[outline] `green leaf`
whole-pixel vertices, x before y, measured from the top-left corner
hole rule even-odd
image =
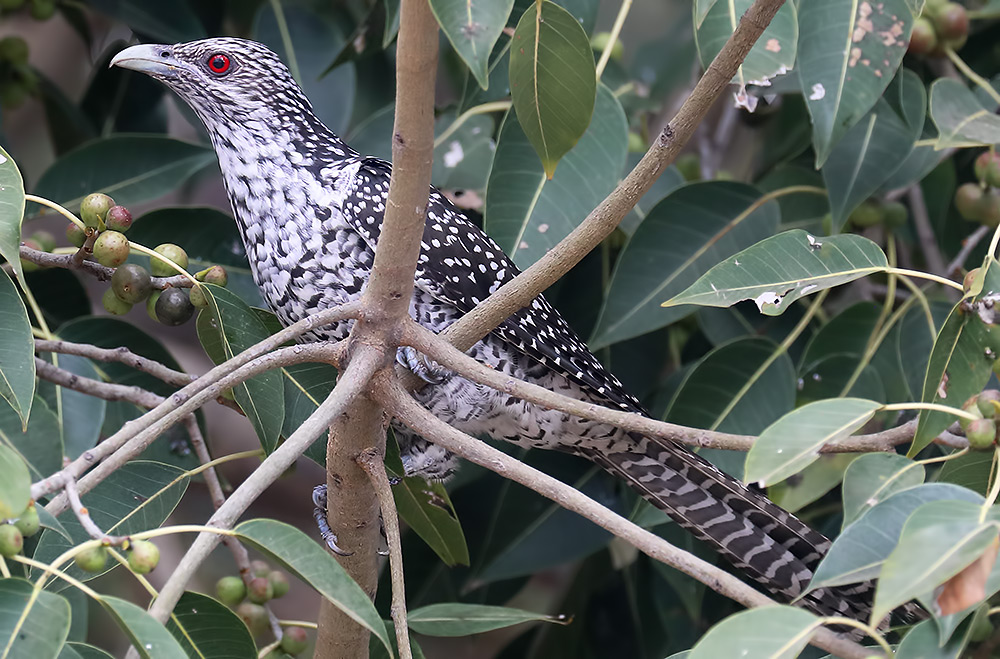
[[[984,106],[962,81],[946,77],[937,79],[931,86],[930,95],[930,115],[938,129],[939,134],[935,149],[939,150],[954,147],[988,146],[1000,142],[1000,118],[992,110]]]
[[[185,492],[188,480],[184,471],[167,464],[138,460],[126,464],[81,497],[83,504],[87,507],[94,522],[106,533],[114,535],[128,535],[159,527],[166,520]],[[69,541],[56,531],[45,530],[41,535],[34,556],[36,560],[49,563],[71,547],[91,539],[70,509],[58,515],[58,520],[73,540]],[[70,576],[83,581],[95,578],[98,574],[85,572],[73,564],[62,568]],[[70,585],[56,578],[49,587],[55,590],[63,590]],[[109,561],[106,572],[118,563]],[[33,579],[41,573],[36,569],[32,569]]]
[[[932,501],[944,501],[950,504],[958,502],[970,502],[980,506],[984,498],[966,489],[946,483],[932,483],[913,487],[897,492],[874,506],[846,528],[836,539],[816,570],[808,589],[814,589],[866,581],[877,577],[885,560],[897,545],[904,524],[912,512],[925,503]]]
[[[528,7],[519,21],[513,37],[510,60],[510,86],[514,109],[527,137],[541,160],[546,176],[551,179],[559,161],[577,142],[588,128],[594,108],[596,91],[596,76],[594,58],[587,34],[571,14],[552,2],[543,0]]]
[[[36,396],[32,414],[25,430],[22,426],[21,421],[12,408],[0,404],[0,445],[14,450],[27,466],[33,482],[53,473],[61,468],[64,451],[58,421],[43,399]]]
[[[384,625],[370,598],[351,578],[329,553],[298,529],[283,523],[267,519],[257,519],[240,523],[234,530],[241,540],[274,557],[287,569],[314,588],[345,614],[366,628],[379,638],[385,647],[390,646]]]
[[[4,657],[19,658],[44,659],[57,657],[69,631],[70,625],[70,606],[66,599],[58,595],[44,591],[34,594],[32,584],[20,579],[9,578],[0,580],[0,647],[4,647]]]
[[[90,0],[89,5],[98,11],[121,21],[127,25],[135,32],[166,43],[174,43],[204,38],[206,33],[198,17],[186,2],[165,4],[144,2],[140,0]]]
[[[981,392],[990,378],[993,364],[1000,352],[1000,337],[974,313],[962,312],[961,304],[954,307],[937,336],[929,360],[920,401],[944,405],[958,409],[972,396]],[[937,435],[956,420],[955,416],[942,411],[920,410],[917,430],[907,456],[912,457],[930,444]],[[1000,289],[1000,263],[990,258],[982,293],[977,298],[994,297],[991,293]],[[972,303],[976,305],[981,304],[976,298]]]
[[[825,444],[848,437],[870,420],[881,406],[878,402],[849,398],[819,401],[806,405],[787,414],[764,430],[760,435],[747,455],[744,479],[747,483],[758,482],[762,486],[779,482],[801,470],[819,457],[818,449]]]
[[[74,642],[65,644],[57,659],[115,659],[112,655],[97,647],[77,642]]]
[[[790,606],[778,605],[757,608],[735,614],[712,627],[691,650],[688,659],[717,659],[721,657],[740,657],[744,659],[794,659],[806,645],[813,632],[820,624],[819,618],[804,610]]]
[[[916,400],[922,392],[928,362],[938,331],[944,324],[952,310],[952,304],[944,300],[935,300],[930,302],[930,317],[920,304],[913,305],[905,314],[900,322],[900,358],[911,396],[911,400]]]
[[[695,27],[700,28],[706,16],[709,12],[716,4],[718,0],[695,0],[694,7]]]
[[[812,118],[817,167],[822,166],[834,146],[875,104],[893,78],[905,52],[913,23],[913,16],[905,0],[887,0],[878,3],[858,2],[854,0],[802,0],[799,4],[799,34],[797,67],[802,91]]]
[[[167,629],[143,609],[125,600],[105,595],[99,601],[105,609],[130,639],[141,657],[151,659],[188,659],[188,655]]]
[[[199,314],[197,322],[198,337],[209,356],[218,364],[247,349],[270,335],[265,325],[251,309],[234,293],[224,288],[212,285],[205,285],[211,293],[208,306]],[[233,388],[235,398],[253,426],[262,447],[268,452],[273,451],[277,444],[285,412],[283,386],[280,374],[272,371],[260,374]]]
[[[287,64],[308,98],[316,115],[332,130],[338,134],[343,134],[348,126],[354,104],[357,82],[356,68],[354,62],[347,62],[327,73],[327,66],[333,55],[346,46],[344,37],[337,24],[325,15],[318,14],[301,5],[289,2],[262,2],[253,27],[254,39],[267,45]],[[275,10],[282,12],[287,34],[280,26]]]
[[[650,210],[626,245],[617,261],[590,345],[596,349],[655,330],[688,315],[693,309],[686,307],[663,309],[659,302],[683,291],[715,264],[773,234],[778,228],[779,210],[777,202],[770,201],[755,208],[762,195],[753,186],[735,182],[712,181],[687,185],[675,190]]]
[[[193,273],[217,264],[224,266],[228,275],[227,288],[235,293],[251,306],[264,306],[260,291],[254,282],[235,220],[227,214],[212,208],[171,207],[158,209],[138,217],[129,232],[129,239],[152,248],[163,243],[173,243],[182,247],[188,254],[189,264],[188,270]],[[144,265],[149,259],[136,254],[132,260]]]
[[[118,204],[130,206],[160,197],[174,190],[191,176],[215,160],[214,151],[205,147],[161,136],[147,135],[117,135],[90,142],[70,152],[58,160],[43,174],[33,193],[58,203],[76,213],[84,196],[93,192],[103,192],[113,197]]]
[[[495,0],[491,2],[474,2],[470,0],[430,0],[430,6],[442,29],[483,90],[488,88],[488,61],[493,47],[503,31],[515,0]]]
[[[859,457],[851,462],[844,475],[843,494],[843,528],[847,526],[859,518],[874,506],[897,492],[923,483],[925,476],[925,469],[922,465],[896,453],[871,453]]]
[[[786,479],[767,488],[767,496],[784,509],[793,513],[816,501],[841,483],[846,469],[852,460],[856,458],[858,454],[824,454],[797,474],[795,478]]]
[[[805,295],[836,286],[885,269],[888,265],[885,255],[877,244],[858,235],[846,234],[817,239],[803,230],[792,230],[764,240],[715,266],[684,291],[665,302],[663,306],[690,304],[726,307],[743,300],[753,300],[764,315],[779,315],[792,303]]]
[[[176,605],[166,625],[169,632],[184,649],[189,657],[203,657],[215,659],[240,659],[257,655],[255,645],[246,625],[232,610],[213,598],[195,592],[185,592]]]
[[[494,157],[495,147],[492,137],[494,133],[494,119],[488,115],[475,115],[467,119],[434,149],[434,162],[432,170],[432,184],[441,189],[474,191],[485,189]],[[438,117],[435,123],[435,133],[439,135],[453,124],[455,117],[453,113],[447,113]]]
[[[959,572],[982,555],[996,539],[1000,525],[996,520],[983,521],[980,517],[981,506],[971,502],[938,501],[925,504],[914,511],[904,525],[898,545],[886,559],[878,583],[871,620],[880,621],[894,608],[918,596],[929,595],[932,590]]]
[[[561,615],[551,616],[509,607],[459,603],[441,603],[423,607],[407,612],[407,622],[410,628],[419,633],[430,636],[449,637],[466,636],[504,628],[527,622],[549,622],[563,624],[567,623],[566,617]]]
[[[515,114],[509,111],[501,127],[492,169],[487,186],[485,228],[521,269],[530,266],[582,222],[588,214],[616,186],[625,161],[627,146],[627,123],[620,104],[609,89],[602,85],[598,91],[593,120],[575,147],[565,155],[558,173],[548,180]]]
[[[935,482],[950,483],[964,487],[983,496],[987,496],[993,470],[993,452],[983,451],[973,451],[957,457],[953,456],[943,464],[935,479]]]
[[[738,86],[737,99],[745,95],[745,89],[747,85],[770,86],[772,79],[791,70],[795,62],[798,37],[798,23],[795,3],[785,3],[779,10],[744,60],[732,82]],[[742,17],[752,4],[752,0],[728,0],[724,2],[717,2],[704,14],[698,15],[700,8],[696,7],[696,25],[695,38],[703,68],[707,68],[731,36]]]
[[[441,481],[428,481],[418,477],[405,477],[395,441],[387,443],[385,466],[388,473],[400,480],[393,486],[393,493],[398,512],[408,526],[422,538],[448,566],[470,564],[469,553],[462,527],[445,486]]]
[[[105,400],[46,382],[39,382],[39,395],[44,398],[55,414],[61,436],[64,453],[69,459],[75,459],[96,445],[104,422],[107,405]],[[56,358],[61,369],[82,377],[98,380],[103,379],[92,361],[86,358],[67,354],[59,354]],[[42,358],[51,363],[54,354],[43,354]]]
[[[0,277],[0,325],[3,329],[0,339],[0,397],[4,398],[19,416],[23,426],[27,425],[34,393],[35,382],[34,344],[27,312],[14,283],[5,272]],[[2,200],[0,200],[0,212],[2,212]]]
[[[848,131],[831,150],[822,170],[829,194],[833,220],[832,229],[834,233],[839,233],[851,212],[880,187],[901,164],[912,148],[919,134],[919,126],[916,133],[901,119],[883,98],[876,104],[874,109]]]
[[[26,464],[14,450],[0,443],[0,472],[5,476],[0,481],[0,519],[14,518],[27,508],[30,501],[30,486],[32,481]]]
[[[969,640],[969,633],[973,625],[968,625],[965,633],[948,638],[944,644],[941,643],[942,638],[935,626],[935,620],[924,620],[913,627],[906,635],[897,648],[894,657],[896,659],[959,659]]]
[[[0,148],[0,255],[10,263],[17,279],[22,282],[24,275],[19,256],[19,248],[21,240],[21,228],[25,205],[23,180],[16,165],[7,152]]]

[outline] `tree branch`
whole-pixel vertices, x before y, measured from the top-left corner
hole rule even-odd
[[[784,0],[756,0],[740,21],[730,38],[708,68],[674,118],[663,130],[642,159],[610,195],[601,202],[576,229],[524,272],[505,284],[486,300],[447,329],[442,335],[462,351],[467,350],[512,314],[528,304],[567,272],[615,229],[623,218],[680,152],[708,111],[731,81],[747,54],[780,7],[784,4]]]
[[[33,249],[22,244],[19,249],[20,258],[44,267],[54,267],[83,272],[95,277],[98,281],[108,281],[114,273],[115,268],[104,266],[94,261],[76,259],[78,252],[73,254],[55,254]],[[177,275],[169,277],[151,277],[153,289],[160,290],[173,287],[191,287],[192,283],[189,277],[182,275]]]
[[[156,407],[164,402],[164,398],[154,393],[136,386],[107,383],[75,374],[69,371],[59,368],[36,356],[35,360],[36,374],[39,378],[65,388],[109,401],[125,401],[147,409]]]
[[[402,341],[439,364],[473,381],[542,406],[647,435],[699,447],[743,451],[749,451],[756,440],[755,436],[739,435],[682,426],[568,397],[537,385],[508,376],[479,363],[425,328],[412,321],[406,328]],[[912,440],[918,422],[914,420],[901,425],[875,434],[856,435],[826,444],[818,450],[824,453],[847,453],[885,451]],[[954,438],[949,434],[942,443],[955,447]]]
[[[395,630],[400,659],[411,659],[412,655],[409,638],[406,609],[405,586],[399,522],[391,486],[384,467],[384,453],[372,448],[359,455],[358,463],[368,476],[379,500],[382,519],[389,551],[389,561],[392,593],[390,611]]]
[[[625,519],[572,487],[511,457],[504,453],[449,426],[415,401],[396,380],[380,371],[374,380],[373,396],[399,420],[421,436],[454,453],[535,491],[563,507],[572,510],[624,540],[648,556],[688,574],[718,593],[750,607],[774,604],[773,600],[719,568],[675,547],[663,539]],[[848,659],[861,659],[872,656],[873,649],[863,647],[826,629],[818,629],[809,642],[838,656]]]
[[[124,346],[112,349],[107,349],[88,344],[82,344],[59,340],[35,339],[35,348],[36,352],[50,352],[80,356],[96,361],[122,363],[141,372],[146,373],[163,381],[176,386],[185,386],[196,380],[198,376],[171,369],[163,364],[136,354]]]
[[[363,347],[343,372],[333,391],[294,433],[270,455],[261,464],[229,497],[205,525],[218,528],[230,528],[260,494],[284,473],[312,443],[318,433],[329,426],[334,418],[340,415],[350,401],[361,393],[372,374],[381,362],[381,356]],[[183,592],[187,583],[195,571],[220,541],[219,534],[200,533],[187,551],[151,606],[149,613],[161,623],[166,621]]]

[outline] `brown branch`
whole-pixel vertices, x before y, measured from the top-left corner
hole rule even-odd
[[[108,281],[114,273],[115,268],[104,266],[94,261],[86,260],[78,260],[76,257],[79,252],[72,254],[55,254],[37,250],[21,245],[19,249],[20,258],[44,267],[54,267],[83,272],[92,276],[101,281]],[[151,277],[152,287],[157,290],[162,290],[173,287],[191,287],[192,283],[189,278],[183,275],[177,275],[169,277]]]
[[[70,503],[70,506],[75,516],[83,528],[91,538],[99,540],[104,540],[112,544],[120,544],[124,541],[125,537],[121,536],[111,536],[102,531],[90,515],[89,510],[84,506],[82,502],[74,480],[70,479],[65,484],[64,489]]]
[[[928,272],[942,276],[948,277],[947,268],[929,217],[922,189],[918,182],[909,187],[907,195],[911,214],[913,218],[914,226],[925,260]]]
[[[571,398],[534,384],[517,379],[494,370],[474,360],[425,328],[415,323],[409,323],[402,340],[439,364],[469,379],[492,388],[542,406],[647,435],[699,447],[728,450],[749,451],[756,440],[755,436],[739,435],[687,427]],[[824,453],[846,453],[888,451],[913,439],[918,421],[914,420],[878,433],[851,436],[825,445],[818,450]],[[967,444],[944,432],[939,442],[946,445],[961,448]]]
[[[453,453],[533,490],[561,506],[579,514],[624,540],[648,556],[688,574],[718,593],[750,607],[769,605],[776,602],[720,568],[675,547],[661,538],[627,520],[568,485],[515,459],[508,455],[449,426],[415,401],[396,380],[382,372],[375,375],[373,396],[399,420],[415,432]],[[825,629],[819,629],[813,636],[810,642],[840,657],[855,659],[870,657],[875,650],[863,647]]]
[[[35,361],[36,373],[39,378],[62,387],[109,401],[122,401],[131,403],[144,408],[154,408],[166,399],[154,393],[136,386],[107,383],[76,374],[57,367],[36,356]]]
[[[601,202],[576,229],[523,273],[504,285],[486,300],[447,329],[443,335],[460,350],[467,350],[512,314],[528,304],[567,272],[615,229],[623,218],[680,152],[708,111],[729,84],[745,57],[780,7],[784,4],[784,0],[756,0],[743,16],[730,38],[710,65],[670,124],[663,130],[642,159],[610,195]]]
[[[362,346],[344,371],[333,391],[294,433],[270,455],[261,464],[227,499],[205,525],[220,528],[231,528],[251,503],[257,499],[271,484],[281,476],[312,443],[318,433],[329,426],[334,418],[340,416],[350,402],[363,391],[372,374],[382,361],[381,355]],[[187,551],[151,606],[149,613],[162,623],[168,618],[194,572],[208,556],[220,540],[218,534],[200,533]]]
[[[101,348],[93,345],[56,340],[35,339],[35,350],[39,352],[52,352],[62,354],[67,354],[84,357],[95,361],[120,363],[157,378],[172,385],[184,386],[196,380],[197,376],[172,369],[159,362],[137,355],[124,346],[112,349]]]
[[[374,447],[363,452],[358,459],[358,463],[368,476],[379,500],[382,519],[389,551],[389,560],[391,583],[391,602],[390,611],[395,630],[400,659],[411,659],[412,655],[410,646],[407,619],[404,575],[399,522],[391,486],[384,467],[384,454]]]

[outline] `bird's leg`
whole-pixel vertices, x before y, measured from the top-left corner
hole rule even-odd
[[[337,537],[330,527],[327,518],[327,485],[324,484],[314,487],[312,495],[314,506],[314,518],[319,529],[321,536],[331,550],[336,554],[342,556],[351,556],[353,552],[346,551],[340,548],[337,543]]]
[[[396,361],[429,384],[440,384],[451,372],[409,346],[402,346],[397,349]]]
[[[327,484],[322,484],[314,487],[312,495],[314,506],[314,518],[322,538],[333,552],[341,556],[349,556],[354,554],[339,547],[337,537],[329,525],[327,518]],[[384,556],[388,554],[388,545],[384,527],[380,515],[380,526],[381,542],[377,553]],[[390,480],[390,484],[395,485],[403,479],[396,478]]]

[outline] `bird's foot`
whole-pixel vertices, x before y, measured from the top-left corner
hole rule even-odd
[[[397,349],[396,361],[429,384],[440,384],[451,372],[409,346],[402,346]]]
[[[314,507],[314,518],[322,538],[334,553],[341,556],[350,556],[354,554],[339,547],[337,536],[330,527],[327,518],[327,487],[324,483],[313,488],[312,496]],[[381,543],[377,553],[384,556],[388,554],[388,547],[384,527],[380,517],[380,525]],[[397,484],[401,479],[396,479]]]
[[[313,515],[322,538],[330,549],[336,554],[342,556],[349,556],[354,553],[339,548],[337,536],[330,527],[327,518],[327,486],[323,484],[314,487],[312,495],[314,506]]]

